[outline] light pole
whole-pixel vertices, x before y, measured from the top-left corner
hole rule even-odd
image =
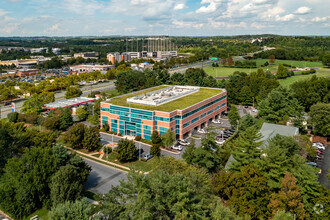
[[[254,106],[254,97],[252,97],[253,99],[253,108]]]
[[[141,151],[141,142],[139,142],[139,161],[141,159],[140,155]]]

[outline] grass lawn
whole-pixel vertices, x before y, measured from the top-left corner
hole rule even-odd
[[[132,169],[141,171],[146,172],[151,171],[153,166],[153,165],[158,163],[159,158],[155,157],[147,161],[139,161],[139,160],[131,162],[123,163],[119,162],[117,159],[117,154],[116,152],[112,152],[112,153],[108,155],[108,161],[124,166],[128,167]],[[106,155],[104,155],[102,159],[106,160]]]
[[[285,64],[292,65],[298,67],[321,67],[323,66],[321,62],[296,61],[286,60],[277,60],[276,59],[275,64],[270,64],[269,66],[265,67],[260,67],[263,64],[267,61],[269,62],[269,60],[267,59],[259,59],[255,60],[256,61],[258,67],[262,68],[265,71],[276,71],[278,67],[279,64]],[[204,68],[205,72],[209,75],[216,77],[226,77],[233,74],[236,71],[244,72],[248,74],[252,72],[257,70],[257,68],[239,68],[219,67],[214,67],[210,66]]]
[[[300,75],[291,77],[284,79],[280,79],[279,81],[280,85],[285,86],[283,87],[288,87],[292,84],[297,81],[302,80],[308,79],[315,75],[318,77],[330,77],[330,71],[327,71],[317,70],[316,74],[304,75]]]
[[[112,89],[104,92],[110,96],[110,97],[114,97],[120,95],[120,94],[117,89]]]
[[[177,109],[184,109],[190,106],[202,101],[206,99],[214,96],[222,92],[223,91],[219,89],[201,88],[200,91],[194,93],[184,97],[175,100],[158,106],[150,106],[138,104],[130,104],[130,107],[135,108],[149,110],[153,111],[154,110],[162,111],[167,112],[171,112]],[[161,89],[167,87],[165,86],[160,86],[155,88],[143,91],[138,92],[120,97],[112,99],[109,102],[115,105],[129,107],[129,105],[126,101],[127,98],[135,96],[153,91]]]
[[[28,220],[33,217],[37,215],[38,215],[38,219],[42,220],[46,220],[49,219],[48,214],[49,210],[48,210],[44,208],[41,209],[36,211],[27,217],[22,219],[27,220]]]

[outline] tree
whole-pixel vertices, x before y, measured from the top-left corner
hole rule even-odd
[[[214,175],[213,180],[213,184],[215,187],[216,193],[221,196],[225,196],[228,200],[227,202],[229,206],[233,208],[234,212],[241,216],[250,215],[254,219],[258,219],[265,218],[269,217],[270,213],[267,207],[269,203],[269,199],[270,191],[268,185],[267,187],[266,179],[261,173],[261,172],[252,165],[247,165],[249,166],[244,166],[240,172],[236,173],[221,172]]]
[[[134,219],[138,218],[153,219],[209,219],[213,216],[220,216],[225,215],[236,216],[228,209],[219,204],[218,200],[213,194],[212,189],[207,177],[207,174],[193,167],[188,166],[183,161],[179,161],[171,158],[163,158],[154,170],[147,175],[132,172],[128,174],[128,180],[113,188],[110,191],[105,197],[101,210],[107,219],[125,219],[130,218]]]
[[[300,116],[303,110],[303,106],[299,105],[298,101],[295,97],[294,99],[294,94],[289,90],[283,87],[278,87],[270,92],[267,97],[267,98],[262,101],[259,106],[259,115],[268,121],[273,122],[283,122],[287,121],[290,117],[296,117]]]
[[[228,116],[230,124],[233,126],[237,126],[237,122],[240,118],[239,114],[235,105],[231,105],[230,111],[228,112]]]
[[[76,110],[76,114],[80,121],[81,120],[85,120],[88,114],[87,111],[82,107],[84,106],[82,106],[78,107],[78,109]]]
[[[118,160],[123,161],[132,161],[137,159],[136,150],[136,149],[134,141],[132,141],[125,139],[121,139],[118,143],[118,150],[117,148],[118,156]]]
[[[311,106],[311,109],[309,113],[310,118],[313,125],[313,130],[316,134],[320,134],[322,136],[327,136],[330,132],[330,104],[322,103],[318,103],[316,104]]]
[[[244,131],[249,127],[255,126],[257,123],[255,118],[254,118],[249,114],[248,114],[241,118],[241,119],[239,123],[239,131]]]
[[[175,140],[175,134],[171,129],[167,129],[166,133],[162,135],[163,143],[166,148],[168,148],[174,144]]]
[[[155,145],[160,146],[161,142],[162,141],[160,136],[159,135],[157,130],[154,130],[152,133],[151,140],[153,145]]]
[[[65,130],[70,126],[73,124],[72,112],[71,111],[69,108],[63,108],[60,117],[60,127],[58,127],[62,130]]]
[[[293,214],[296,214],[297,219],[304,219],[305,217],[305,212],[304,205],[302,202],[302,200],[299,187],[297,186],[296,185],[296,178],[294,178],[291,174],[287,172],[282,180],[282,187],[280,192],[272,194],[271,200],[269,204],[269,209],[271,209],[274,215],[276,212],[280,210],[284,210]]]
[[[101,147],[100,141],[101,143],[101,141],[99,132],[94,128],[92,127],[88,127],[90,128],[85,128],[84,135],[84,137],[82,141],[83,148],[84,148],[90,151],[99,150]]]
[[[296,141],[292,137],[288,137],[280,135],[276,135],[275,137],[268,141],[267,146],[263,147],[262,157],[256,163],[265,177],[267,178],[268,186],[274,191],[280,190],[281,186],[281,180],[284,176],[286,172],[292,168],[294,164],[292,162],[292,157],[300,151],[300,147]]]
[[[18,115],[20,115],[16,112],[12,112],[8,114],[7,117],[10,122],[16,123],[18,119]]]
[[[56,132],[51,131],[47,131],[45,132],[37,132],[32,138],[33,146],[38,147],[46,148],[47,147],[52,147],[53,143],[57,142],[56,141],[57,136],[58,136]]]
[[[92,208],[93,208],[86,199],[80,199],[82,200],[71,201],[67,201],[64,203],[53,206],[48,215],[50,219],[63,219],[72,220],[76,219],[85,220],[89,220],[91,215],[93,214],[93,212]]]
[[[83,146],[82,141],[83,141],[86,128],[86,127],[84,124],[80,123],[73,126],[68,130],[67,134],[65,134],[64,139],[65,143],[66,143],[73,148],[82,148]]]
[[[279,64],[278,69],[276,74],[276,78],[281,79],[285,78],[289,75],[287,75],[287,71],[286,68],[284,68],[283,64]]]
[[[19,88],[23,91],[24,97],[26,97],[26,94],[29,89],[31,86],[31,84],[27,82],[24,82],[20,84]]]
[[[204,168],[210,172],[214,172],[218,167],[221,163],[221,159],[219,155],[213,151],[216,149],[218,149],[218,147],[215,143],[214,136],[210,133],[208,133],[206,137],[207,138],[202,139],[202,146],[197,148],[194,147],[194,143],[190,144],[187,149],[187,152],[184,152],[183,156],[182,156],[188,164],[191,164],[196,165],[202,168]]]
[[[235,171],[239,171],[246,165],[248,165],[254,163],[256,159],[259,159],[261,154],[259,147],[261,146],[262,142],[258,140],[262,139],[258,130],[254,127],[248,127],[245,132],[241,132],[238,138],[235,140],[234,145],[235,147],[232,154],[235,160],[230,165],[230,169]]]
[[[227,62],[229,66],[232,66],[234,63],[234,61],[232,57],[228,57],[230,58],[227,58]]]
[[[81,197],[82,187],[82,182],[79,181],[78,176],[77,170],[71,165],[68,164],[68,165],[60,167],[60,168],[54,175],[51,180],[50,187],[50,194],[53,206],[63,203],[67,201],[75,201],[75,200],[80,198]]]
[[[322,64],[325,66],[329,67],[330,65],[330,54],[325,54],[322,59]]]
[[[272,219],[275,220],[292,220],[293,218],[292,214],[284,211],[285,210],[279,210],[279,212],[278,210]]]
[[[160,156],[161,150],[159,146],[160,145],[154,144],[153,144],[150,150],[150,154],[151,154],[158,157]]]
[[[25,113],[32,113],[41,112],[42,110],[42,106],[45,104],[56,101],[55,100],[55,93],[53,92],[41,92],[43,93],[31,95],[33,96],[32,97],[24,102],[23,105],[22,112]]]
[[[46,129],[55,131],[60,129],[60,127],[61,121],[59,117],[53,116],[49,116],[44,119],[43,125]]]
[[[2,210],[17,218],[21,218],[28,215],[41,208],[50,206],[50,191],[49,184],[51,179],[50,177],[58,170],[58,163],[50,148],[35,147],[25,151],[21,158],[15,157],[8,161],[4,169],[4,173],[1,177],[0,182],[0,198],[1,196],[0,205]]]
[[[15,152],[13,144],[13,138],[10,134],[9,128],[10,128],[7,124],[3,123],[2,124],[0,120],[0,174],[2,173],[2,169],[5,165],[8,159],[10,159],[13,155],[14,151]]]
[[[69,86],[68,88],[67,86],[65,97],[67,99],[78,97],[80,97],[82,95],[82,91],[78,88],[80,87],[74,86]]]
[[[275,56],[274,55],[270,55],[269,58],[269,62],[270,64],[274,64],[275,62]]]

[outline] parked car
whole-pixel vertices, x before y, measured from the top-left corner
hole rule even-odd
[[[314,143],[312,146],[320,150],[325,150],[325,146],[324,148],[323,144],[319,143]]]
[[[215,140],[215,142],[220,145],[221,145],[226,141],[224,140],[220,140],[222,139],[218,140]]]
[[[151,158],[154,156],[152,154],[148,153],[142,157],[146,160],[152,159]]]
[[[187,146],[191,143],[190,142],[186,140],[180,139],[179,138],[178,142],[180,145]]]
[[[198,132],[201,133],[208,133],[203,129],[199,129]]]
[[[323,155],[317,155],[316,157],[317,159],[321,159],[322,160],[323,159]]]
[[[313,162],[309,162],[311,161],[307,162],[308,165],[315,167],[317,166],[317,163]]]
[[[252,112],[257,113],[259,111],[257,109],[253,109]]]
[[[171,148],[171,149],[176,150],[182,151],[183,149],[184,148],[180,145],[173,145]]]
[[[315,151],[319,154],[323,154],[324,153],[320,150],[318,149]]]

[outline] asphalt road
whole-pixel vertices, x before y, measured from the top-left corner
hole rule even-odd
[[[329,179],[327,177],[328,171],[330,168],[330,146],[328,145],[323,153],[324,156],[321,167],[322,171],[320,175],[319,176],[319,182],[324,185],[327,189],[330,189]]]
[[[81,88],[82,92],[82,96],[87,97],[90,92],[93,91],[105,91],[110,90],[116,88],[112,80],[111,82],[96,84],[98,85],[89,86],[85,86]],[[11,106],[3,106],[2,104],[1,109],[1,118],[5,118],[11,111]],[[64,91],[56,92],[55,95],[55,100],[58,101],[64,99],[65,93],[66,91],[62,90]],[[19,101],[15,102],[15,107],[17,112],[21,112],[20,111],[25,100],[21,101]]]
[[[84,188],[94,193],[103,194],[104,194],[108,193],[111,188],[120,184],[119,180],[127,180],[127,176],[125,172],[93,161],[85,158],[83,158],[84,161],[91,166],[92,170],[87,180],[84,184]]]
[[[150,146],[143,143],[137,142],[135,142],[135,145],[137,149],[141,149],[143,150],[143,154],[150,153]],[[109,134],[100,133],[102,138],[107,141],[112,141],[113,139],[113,142],[118,143],[118,141],[122,138],[115,136],[113,136]],[[161,150],[161,155],[164,156],[170,156],[179,159],[182,157],[182,152],[183,154],[184,150],[180,152],[178,153],[180,154],[175,154],[168,151]]]

